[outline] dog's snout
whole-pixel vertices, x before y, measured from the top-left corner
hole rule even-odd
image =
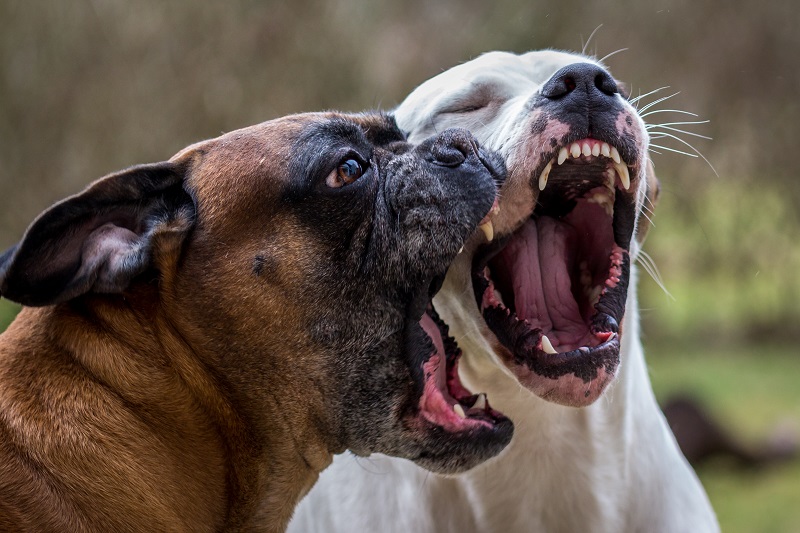
[[[589,63],[576,63],[567,66],[556,72],[542,88],[541,93],[544,97],[551,99],[558,99],[569,95],[594,96],[612,96],[618,93],[618,86],[608,72],[599,66]]]
[[[460,166],[471,155],[477,155],[478,151],[477,143],[471,133],[466,130],[454,128],[444,131],[438,136],[431,147],[431,153],[436,163],[444,166],[453,167]]]

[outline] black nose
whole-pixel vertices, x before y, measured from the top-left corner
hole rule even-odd
[[[431,147],[431,153],[436,163],[443,166],[454,167],[460,166],[466,160],[469,155],[473,154],[477,155],[478,148],[475,140],[471,133],[466,130],[454,128],[444,131],[438,136]]]
[[[554,100],[569,96],[574,97],[595,97],[612,96],[618,93],[618,88],[616,82],[602,67],[589,63],[577,63],[567,66],[556,72],[541,89],[541,96]]]

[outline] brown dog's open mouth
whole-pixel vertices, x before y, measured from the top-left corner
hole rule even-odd
[[[430,342],[430,357],[423,363],[424,385],[423,391],[419,404],[420,412],[426,420],[451,432],[459,432],[483,426],[490,428],[508,419],[499,412],[491,408],[485,393],[474,394],[465,388],[459,379],[458,370],[458,363],[461,356],[461,352],[454,338],[449,335],[448,327],[440,318],[430,303],[420,323]]]
[[[478,305],[487,324],[502,345],[507,364],[523,384],[545,399],[568,405],[586,405],[595,400],[612,378],[619,362],[621,323],[624,314],[630,271],[629,247],[635,224],[635,199],[629,175],[636,176],[613,147],[596,139],[582,139],[555,151],[552,158],[540,171],[538,183],[540,191],[536,209],[530,218],[510,236],[486,245],[476,254],[473,264],[473,285]]]

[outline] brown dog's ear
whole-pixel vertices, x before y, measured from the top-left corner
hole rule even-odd
[[[24,305],[39,306],[62,302],[89,292],[118,293],[126,289],[133,278],[151,267],[153,247],[158,236],[165,233],[188,232],[193,223],[195,210],[191,196],[183,188],[185,168],[172,162],[137,166],[105,177],[93,183],[81,193],[59,202],[41,214],[31,225],[20,242],[0,256],[0,295]]]
[[[645,212],[639,218],[636,235],[636,239],[639,244],[643,244],[651,225],[651,220],[660,195],[660,183],[656,175],[652,162],[648,159],[646,165],[646,188],[645,199],[643,208]]]

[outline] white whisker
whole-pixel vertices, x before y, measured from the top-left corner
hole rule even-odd
[[[681,129],[663,125],[656,126],[663,129],[680,133],[709,140],[713,140],[713,138],[711,137],[696,133],[687,131]],[[657,131],[653,133],[664,133]]]
[[[654,110],[644,114],[640,114],[640,116],[645,117],[653,114],[660,113],[667,113],[665,112],[674,113],[686,114],[692,116],[697,117],[698,115],[694,113],[682,110],[672,109],[661,109],[657,110]]]
[[[589,44],[596,33],[603,25],[604,24],[599,24],[591,33],[586,41],[583,45],[581,54],[586,55],[586,50]]]
[[[647,124],[648,127],[668,126],[681,125],[690,125],[703,124],[710,123],[710,120],[703,120],[699,121],[681,121],[677,122],[657,123]]]
[[[643,211],[642,210],[641,216],[642,216],[648,220],[652,227],[656,227],[656,226],[651,217],[647,215],[648,214]]]
[[[644,94],[638,96],[629,100],[630,103],[633,104],[637,102],[641,99],[651,95],[665,89],[669,89],[669,86],[665,86],[656,89]]]
[[[691,153],[672,148],[664,146],[653,144],[651,144],[651,146],[656,147],[660,149],[665,150],[672,152],[677,153],[691,157],[697,158],[699,156],[698,155]]]
[[[668,137],[673,139],[687,146],[701,158],[705,161],[712,170],[717,177],[719,177],[719,175],[715,168],[705,156],[691,144],[685,140],[677,136],[664,132],[660,132],[658,135],[662,137]],[[668,148],[661,146],[656,146],[663,149],[668,149]]]
[[[646,110],[650,108],[679,94],[681,93],[679,91],[668,96],[657,99],[652,102],[649,103],[642,107],[639,111],[640,114]]]
[[[601,64],[602,63],[609,58],[619,53],[629,50],[629,48],[622,48],[610,53],[603,57],[598,60]]]
[[[658,286],[668,297],[674,301],[676,301],[675,297],[670,293],[665,284],[658,268],[652,257],[643,250],[640,250],[637,256],[637,260]]]

